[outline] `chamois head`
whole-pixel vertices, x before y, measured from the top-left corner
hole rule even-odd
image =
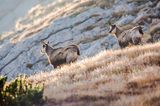
[[[116,25],[111,23],[111,21],[108,22],[108,23],[110,27],[109,29],[109,33],[110,33],[114,32],[112,31],[115,30],[117,26]]]
[[[49,45],[48,46],[49,42],[45,43],[47,42],[41,41],[42,46],[41,53],[46,53],[47,49]]]
[[[123,32],[122,29],[121,29],[115,24],[111,24],[111,22],[109,22],[110,28],[109,29],[109,33],[115,34],[117,37]]]
[[[110,25],[109,32],[110,33],[115,32],[117,26],[114,24],[112,25]]]

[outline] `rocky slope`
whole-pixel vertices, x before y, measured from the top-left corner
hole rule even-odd
[[[136,25],[136,24],[140,24],[144,26],[145,35],[144,38],[144,42],[153,35],[159,38],[159,33],[157,30],[159,26],[157,17],[159,17],[159,2],[154,5],[154,2],[143,0],[138,0],[134,1],[130,0],[112,0],[109,2],[106,0],[66,0],[54,1],[48,0],[46,1],[42,1],[42,3],[35,6],[22,18],[19,19],[16,23],[14,30],[5,33],[0,36],[0,74],[9,76],[9,78],[13,78],[19,74],[25,74],[29,75],[35,73],[43,71],[49,71],[53,69],[48,63],[45,55],[40,54],[41,47],[40,42],[42,40],[49,41],[52,46],[56,48],[56,47],[65,46],[71,44],[76,44],[79,46],[81,54],[79,60],[84,59],[82,58],[93,56],[101,51],[111,49],[116,49],[120,48],[116,38],[112,35],[108,34],[108,29],[109,27],[108,22],[109,20],[126,29]],[[155,37],[152,37],[151,41],[153,41]],[[156,10],[158,12],[152,12]]]

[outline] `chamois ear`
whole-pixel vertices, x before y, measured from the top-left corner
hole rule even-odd
[[[42,40],[39,42],[42,44],[47,44]]]
[[[46,43],[49,44],[49,41]]]

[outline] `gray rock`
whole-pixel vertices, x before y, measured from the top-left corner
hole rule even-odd
[[[0,74],[2,75],[6,75],[11,79],[15,77],[19,74],[25,74],[30,75],[44,71],[50,71],[54,69],[49,65],[46,55],[40,53],[41,46],[40,41],[42,40],[49,41],[51,46],[55,47],[66,46],[70,44],[78,44],[81,54],[79,58],[79,60],[84,59],[82,58],[93,56],[102,51],[112,49],[118,49],[119,47],[117,39],[113,36],[108,34],[108,29],[105,25],[110,18],[111,18],[111,14],[113,11],[109,9],[108,10],[102,9],[98,7],[96,7],[87,10],[74,17],[65,17],[57,19],[51,22],[49,26],[38,32],[33,34],[33,35],[23,39],[15,44],[10,43],[12,42],[4,43],[4,44],[0,46]]]
[[[135,17],[131,15],[127,15],[127,16],[120,17],[122,18],[116,22],[116,25],[121,26],[131,23],[135,18]]]

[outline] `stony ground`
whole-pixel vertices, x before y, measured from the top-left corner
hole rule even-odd
[[[7,75],[11,79],[20,74],[24,74],[31,75],[35,73],[41,73],[31,77],[30,80],[37,83],[44,82],[45,86],[44,98],[47,98],[48,103],[44,104],[48,106],[57,105],[92,105],[109,105],[114,106],[118,105],[137,105],[148,106],[152,105],[159,106],[159,90],[160,50],[159,44],[160,36],[160,2],[157,0],[109,0],[61,0],[54,2],[47,0],[47,1],[34,7],[22,18],[17,21],[14,30],[1,34],[0,39],[0,75]],[[41,47],[40,40],[49,41],[54,48],[71,44],[76,44],[79,46],[81,54],[77,62],[63,67],[60,69],[54,69],[49,64],[46,56],[40,53]],[[144,33],[143,40],[143,45],[136,47],[128,47],[123,50],[113,51],[116,49],[120,49],[117,39],[114,35],[108,33],[109,26],[109,22],[117,24],[120,27],[125,30],[133,27],[137,25],[142,25]],[[153,44],[146,44],[148,43],[155,43]]]
[[[61,46],[65,46],[69,44],[78,44],[81,52],[81,56],[80,59],[90,56],[92,56],[102,50],[109,49],[115,49],[119,48],[117,40],[115,37],[107,34],[107,29],[106,24],[111,17],[110,14],[112,10],[102,9],[100,7],[96,7],[90,8],[90,6],[82,9],[81,5],[85,5],[89,1],[84,1],[78,2],[74,1],[76,2],[68,3],[66,6],[57,8],[55,6],[55,12],[50,11],[55,5],[54,3],[46,7],[41,6],[37,6],[31,10],[29,12],[26,16],[17,22],[16,27],[16,31],[7,33],[1,36],[0,69],[1,74],[9,76],[10,78],[14,78],[18,74],[25,73],[28,75],[32,74],[36,72],[47,71],[51,70],[52,68],[48,63],[45,56],[40,53],[41,46],[40,43],[41,40],[49,41],[52,46],[57,47]],[[77,12],[73,11],[77,7]],[[40,12],[38,15],[38,10]]]
[[[13,78],[19,74],[25,74],[29,75],[43,71],[50,71],[52,68],[48,63],[45,55],[42,55],[40,52],[41,47],[40,42],[42,40],[49,41],[51,45],[55,47],[64,46],[71,44],[77,44],[80,49],[81,55],[78,60],[88,57],[93,56],[101,51],[111,49],[116,49],[120,48],[116,38],[108,33],[108,27],[109,29],[108,21],[115,23],[125,29],[128,29],[138,24],[138,23],[144,26],[145,35],[143,40],[145,41],[153,36],[153,39],[149,39],[151,41],[159,39],[159,32],[156,31],[159,27],[159,19],[156,17],[159,16],[159,9],[158,11],[159,4],[153,2],[140,0],[140,1],[113,0],[109,2],[105,0],[96,1],[92,0],[84,0],[80,1],[74,0],[62,1],[64,0],[55,2],[46,1],[32,8],[23,18],[19,19],[16,23],[15,29],[7,33],[2,34],[0,38],[0,51],[0,73],[8,76],[11,78]],[[154,6],[154,8],[151,7]]]

